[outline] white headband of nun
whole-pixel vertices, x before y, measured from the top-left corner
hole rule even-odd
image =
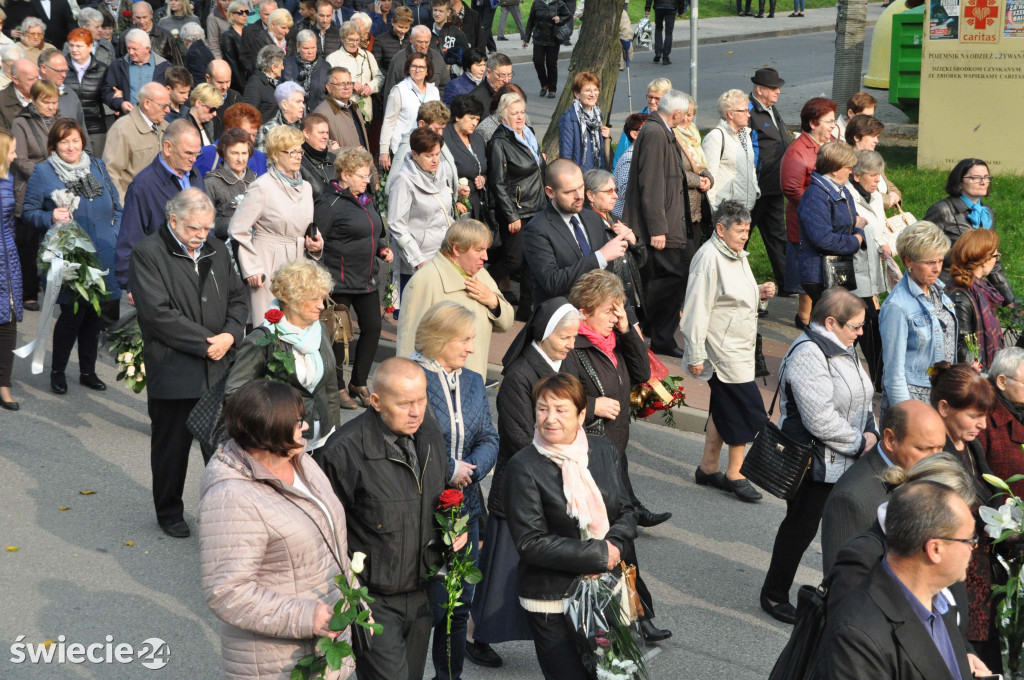
[[[578,310],[572,305],[567,303],[558,308],[550,318],[547,324],[541,341],[548,339],[553,333],[560,322],[570,312],[578,314]]]

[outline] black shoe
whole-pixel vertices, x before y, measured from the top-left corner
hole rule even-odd
[[[94,372],[90,374],[81,374],[79,380],[80,384],[96,391],[105,391],[107,388],[106,384],[101,380],[98,377]]]
[[[661,60],[661,55],[657,53],[656,53],[653,59],[653,63],[659,63]]]
[[[495,39],[499,41],[505,41],[509,40],[505,37],[503,36],[499,36]]]
[[[775,18],[775,17],[774,13],[769,13],[767,16],[767,18]]]
[[[665,65],[671,65],[672,62],[668,56],[664,56],[666,57],[663,57],[662,64]]]
[[[542,88],[539,95],[541,98],[546,97],[547,93],[547,89],[546,88]]]
[[[760,605],[763,610],[775,619],[783,623],[790,625],[794,625],[796,621],[796,610],[794,606],[788,602],[782,602],[774,604],[763,594],[760,597]]]
[[[466,657],[475,664],[479,666],[494,668],[500,667],[504,664],[501,658],[488,643],[475,642],[467,642],[465,649]]]
[[[768,310],[766,309],[759,309],[756,315],[760,318],[766,317],[768,314]]]
[[[66,394],[67,390],[67,384],[65,374],[63,371],[51,371],[51,390],[55,393],[61,395]]]
[[[699,466],[695,471],[695,483],[702,486],[712,486],[719,489],[726,490],[732,489],[726,489],[724,483],[726,479],[723,473],[717,472],[711,474],[704,472]]]
[[[650,642],[659,642],[667,639],[672,636],[672,632],[664,629],[660,629],[654,626],[652,622],[648,619],[641,619],[639,622],[641,632],[645,641]]]
[[[20,407],[19,403],[14,401],[0,401],[0,407],[6,410],[13,411],[19,411]]]
[[[190,536],[191,532],[188,524],[183,520],[166,525],[160,525],[164,533],[172,537],[179,538],[185,538]]]
[[[33,300],[31,301],[23,301],[23,309],[26,311],[40,311],[40,306],[38,301]]]
[[[677,346],[674,346],[670,348],[660,348],[652,345],[651,350],[656,354],[660,354],[676,358],[682,358],[684,354],[683,350]]]
[[[760,501],[763,497],[751,484],[747,479],[743,478],[733,480],[725,479],[728,488],[723,488],[723,490],[729,491],[736,495],[741,500],[745,502],[752,503]]]
[[[637,509],[638,521],[638,525],[642,527],[654,527],[666,521],[672,517],[672,512],[653,513],[645,507],[639,506]]]
[[[765,15],[762,13],[760,12],[753,17],[755,18],[765,18]]]

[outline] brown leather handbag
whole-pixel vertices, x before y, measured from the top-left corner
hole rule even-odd
[[[320,320],[325,326],[332,343],[344,342],[344,366],[349,363],[349,344],[354,338],[351,316],[348,306],[337,303],[329,296],[325,300],[325,308],[320,314]]]

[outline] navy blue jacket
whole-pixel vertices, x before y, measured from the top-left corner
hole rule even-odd
[[[455,97],[471,93],[477,88],[478,84],[471,80],[468,74],[464,73],[449,82],[445,88],[442,97],[442,101],[446,106],[450,107]],[[487,116],[487,110],[485,109],[484,115]]]
[[[177,177],[165,169],[161,161],[162,154],[158,153],[154,160],[135,177],[126,191],[120,232],[116,248],[116,268],[117,280],[123,288],[128,282],[128,271],[131,254],[136,245],[147,236],[154,233],[166,223],[166,204],[174,196],[182,190]],[[194,167],[189,173],[191,187],[206,191],[203,178]]]
[[[603,152],[603,138],[598,150],[597,158],[591,158],[589,163],[584,167],[584,146],[579,119],[574,106],[570,106],[559,119],[559,157],[571,159],[579,166],[584,173],[591,169],[606,169]]]
[[[499,437],[492,423],[488,402],[482,377],[477,373],[468,369],[463,369],[459,378],[461,399],[459,405],[465,428],[465,441],[463,447],[463,461],[477,466],[471,475],[472,483],[464,489],[465,504],[471,518],[480,519],[483,509],[483,501],[479,483],[489,474],[497,459]],[[427,370],[427,395],[431,410],[445,438],[445,452],[448,457],[448,468],[450,474],[455,468],[455,460],[450,454],[452,430],[445,393],[448,385],[443,385],[437,373]]]
[[[0,178],[0,302],[0,320],[0,324],[10,323],[12,310],[18,321],[22,321],[22,275],[14,235],[14,209],[15,203],[12,173],[5,178]]]
[[[130,86],[129,67],[128,63],[129,57],[125,56],[114,61],[107,69],[103,91],[103,99],[105,104],[115,111],[117,115],[121,115],[121,105],[129,98]],[[155,65],[152,81],[163,83],[166,70],[173,64],[165,61]],[[114,87],[121,91],[122,97],[114,97]]]
[[[101,159],[91,158],[91,174],[103,184],[103,193],[94,199],[80,198],[79,206],[71,216],[91,239],[102,268],[108,271],[105,281],[111,300],[121,299],[121,291],[115,276],[115,250],[121,225],[122,209],[117,191]],[[51,226],[51,215],[56,206],[51,196],[54,191],[67,188],[48,161],[37,164],[29,181],[23,206],[22,219],[37,229],[48,230]],[[72,302],[75,297],[66,286],[61,292],[58,302],[65,304]]]
[[[865,247],[863,229],[856,227],[857,212],[852,195],[846,186],[837,189],[835,183],[814,171],[811,176],[811,182],[800,201],[797,209],[800,226],[800,248],[799,252],[800,278],[802,284],[818,284],[822,283],[821,268],[821,255],[850,255]],[[855,237],[860,234],[862,243]]]

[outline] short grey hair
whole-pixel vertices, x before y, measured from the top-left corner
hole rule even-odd
[[[411,39],[415,38],[417,34],[421,34],[425,32],[428,37],[431,33],[430,29],[426,25],[418,24],[411,29],[409,33],[409,38]],[[344,33],[341,34],[344,35]]]
[[[658,107],[658,114],[671,115],[677,112],[685,113],[690,109],[693,104],[692,98],[686,93],[679,90],[671,89],[666,92],[662,97]]]
[[[133,28],[124,33],[124,38],[125,44],[129,43],[140,44],[146,47],[151,47],[151,42],[149,34],[138,28]]]
[[[204,40],[206,34],[205,31],[199,23],[195,22],[188,22],[180,29],[179,36],[182,40],[192,42]]]
[[[356,12],[350,17],[350,21],[356,22],[362,25],[366,30],[370,30],[373,22],[370,16],[364,12]]]
[[[1003,375],[1013,379],[1018,375],[1022,365],[1024,365],[1024,348],[1016,347],[1007,347],[997,352],[994,357],[988,370],[988,377],[994,384],[997,377]]]
[[[305,94],[303,87],[294,81],[286,81],[276,86],[274,94],[275,100],[279,106],[284,102],[290,99],[295,93]]]
[[[733,200],[727,200],[722,202],[715,213],[713,220],[716,225],[720,224],[727,230],[738,224],[745,224],[750,225],[752,219],[749,211],[739,201]]]
[[[82,28],[87,28],[94,23],[102,23],[103,19],[101,12],[94,8],[90,7],[86,7],[81,9],[77,18],[78,25]]]
[[[512,64],[511,59],[506,55],[499,52],[495,52],[488,57],[486,61],[486,69],[493,71],[497,68],[503,66],[511,66]]]
[[[315,34],[311,30],[307,29],[303,29],[298,32],[296,36],[296,45],[304,44],[311,41],[316,42],[317,39]]]
[[[163,92],[168,92],[165,86],[158,82],[153,81],[143,85],[139,90],[137,96],[137,100],[140,104],[144,100],[155,100],[156,94]]]
[[[260,10],[264,10],[262,9],[272,6],[274,9],[269,10],[268,14],[278,7],[276,0],[262,0],[257,7]]]
[[[584,173],[585,190],[589,192],[599,192],[606,183],[610,180],[614,180],[614,175],[606,170],[595,168]]]
[[[169,142],[176,147],[183,137],[193,135],[200,139],[198,130],[188,121],[184,119],[177,119],[168,125],[162,137],[162,142]]]
[[[166,204],[166,213],[168,218],[172,215],[179,219],[189,221],[195,215],[207,215],[215,212],[214,206],[210,198],[201,190],[197,188],[189,188],[181,191],[171,198]]]
[[[510,106],[516,103],[523,103],[525,108],[526,102],[520,94],[513,92],[509,92],[501,96],[496,112],[500,120],[504,118],[505,113]]]
[[[259,71],[264,72],[268,71],[276,62],[283,62],[285,57],[285,51],[274,45],[267,45],[259,50],[256,60],[256,66]]]
[[[47,48],[42,51],[37,59],[37,66],[49,66],[50,63],[54,56],[59,56],[63,58],[63,54],[59,49],[53,48]]]
[[[884,170],[885,164],[884,159],[878,151],[864,149],[857,152],[857,162],[853,169],[854,173],[861,174],[874,173],[881,174]]]
[[[0,60],[6,63],[12,63],[20,59],[25,58],[25,53],[22,47],[17,44],[10,44],[0,48]]]
[[[944,257],[950,248],[950,240],[937,225],[931,222],[922,220],[911,225],[903,230],[899,235],[896,242],[897,252],[902,258],[917,261],[923,261],[933,254],[938,257]]]
[[[349,35],[354,34],[359,34],[361,37],[362,29],[357,23],[351,19],[341,24],[339,31],[340,35],[343,39]]]
[[[740,89],[732,89],[723,93],[717,100],[717,109],[722,119],[725,120],[729,111],[741,108],[746,109],[749,103],[748,95]]]
[[[21,21],[21,29],[23,33],[27,32],[30,28],[40,27],[45,32],[46,28],[46,24],[40,19],[36,17],[27,17]]]

